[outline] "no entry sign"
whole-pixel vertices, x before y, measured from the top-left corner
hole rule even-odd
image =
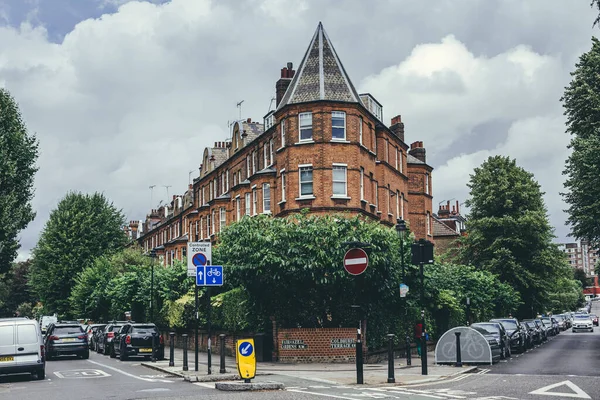
[[[366,269],[368,265],[368,257],[366,253],[363,249],[357,248],[353,248],[346,252],[344,259],[344,267],[347,272],[352,275],[359,275],[363,273]]]

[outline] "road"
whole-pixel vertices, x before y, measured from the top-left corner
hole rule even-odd
[[[33,381],[27,376],[0,377],[0,400],[22,400],[141,399],[250,399],[354,399],[376,398],[415,399],[529,400],[574,399],[600,399],[600,328],[596,327],[594,333],[580,333],[564,332],[540,346],[492,366],[482,366],[476,373],[460,375],[449,380],[410,386],[383,385],[379,386],[355,385],[338,385],[328,382],[281,375],[259,376],[256,381],[274,381],[284,383],[287,391],[271,392],[246,392],[238,393],[216,391],[213,383],[184,383],[181,378],[165,375],[140,365],[141,360],[132,359],[124,362],[91,352],[89,361],[66,357],[47,363],[46,381]],[[596,303],[592,312],[599,313],[600,305]]]

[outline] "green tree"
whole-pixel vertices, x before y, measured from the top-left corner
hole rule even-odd
[[[35,164],[38,156],[38,142],[34,135],[29,135],[16,103],[7,90],[0,88],[0,273],[6,272],[10,269],[11,263],[17,256],[17,251],[20,246],[17,237],[18,233],[26,227],[35,217],[31,204],[33,193],[33,181],[37,168]]]
[[[574,268],[573,271],[574,279],[580,282],[581,282],[582,287],[588,286],[587,285],[587,281],[588,279],[584,270],[579,268]]]
[[[77,317],[73,313],[69,299],[79,273],[87,267],[92,266],[96,258],[113,253],[122,248],[126,241],[126,237],[122,229],[125,220],[123,214],[101,194],[97,193],[90,195],[78,193],[69,193],[59,203],[56,209],[52,211],[33,253],[33,258],[29,276],[30,286],[39,297],[47,312],[55,312],[65,318]]]
[[[563,173],[567,178],[564,185],[567,192],[562,194],[567,204],[568,222],[571,226],[573,235],[579,239],[585,239],[593,246],[600,245],[600,193],[600,125],[600,42],[595,36],[592,40],[592,49],[581,56],[572,75],[572,80],[561,98],[567,118],[567,131],[571,136],[569,147],[572,151],[566,162],[566,167]]]
[[[553,242],[553,229],[549,223],[539,184],[534,179],[532,174],[517,166],[515,160],[500,156],[489,157],[471,176],[469,184],[470,196],[466,203],[470,210],[467,226],[469,235],[461,239],[461,257],[464,263],[469,263],[480,269],[489,271],[498,276],[499,280],[512,286],[520,295],[523,303],[516,315],[530,317],[533,304],[545,304],[547,292],[546,282],[553,279],[560,268],[566,264],[564,255]]]
[[[5,293],[0,297],[4,299],[3,303],[0,306],[0,315],[9,317],[14,315],[20,305],[24,303],[35,304],[37,298],[32,294],[28,285],[28,276],[31,260],[21,262],[13,263],[9,272],[1,279],[5,285]]]

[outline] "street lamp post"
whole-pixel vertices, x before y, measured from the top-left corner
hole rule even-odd
[[[157,256],[156,250],[152,249],[150,252],[151,264],[151,279],[150,300],[150,321],[154,321],[154,304],[153,300],[154,288],[154,268],[155,260]]]
[[[421,295],[420,301],[422,309],[421,314],[421,350],[422,356],[421,360],[422,368],[422,375],[428,375],[427,366],[427,348],[426,337],[425,314],[425,309],[424,264],[433,264],[433,243],[424,239],[420,239],[419,241],[414,243],[411,247],[412,257],[412,264],[419,265],[421,282]]]
[[[397,218],[397,223],[395,227],[396,230],[400,239],[400,250],[401,272],[401,276],[402,284],[406,284],[405,277],[404,252],[404,239],[405,233],[407,229],[406,223],[402,218]],[[411,365],[409,333],[407,324],[406,342],[407,346],[406,347],[407,365]],[[408,315],[407,308],[405,302],[404,297],[402,297],[402,308],[404,312],[404,324],[406,324],[406,316]]]

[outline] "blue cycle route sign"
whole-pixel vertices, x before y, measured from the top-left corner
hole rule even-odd
[[[239,346],[239,353],[243,356],[247,356],[245,357],[251,356],[254,350],[253,351],[253,347],[251,343],[244,341]]]
[[[224,281],[223,276],[223,266],[202,266],[198,265],[196,268],[196,286],[222,286]]]

